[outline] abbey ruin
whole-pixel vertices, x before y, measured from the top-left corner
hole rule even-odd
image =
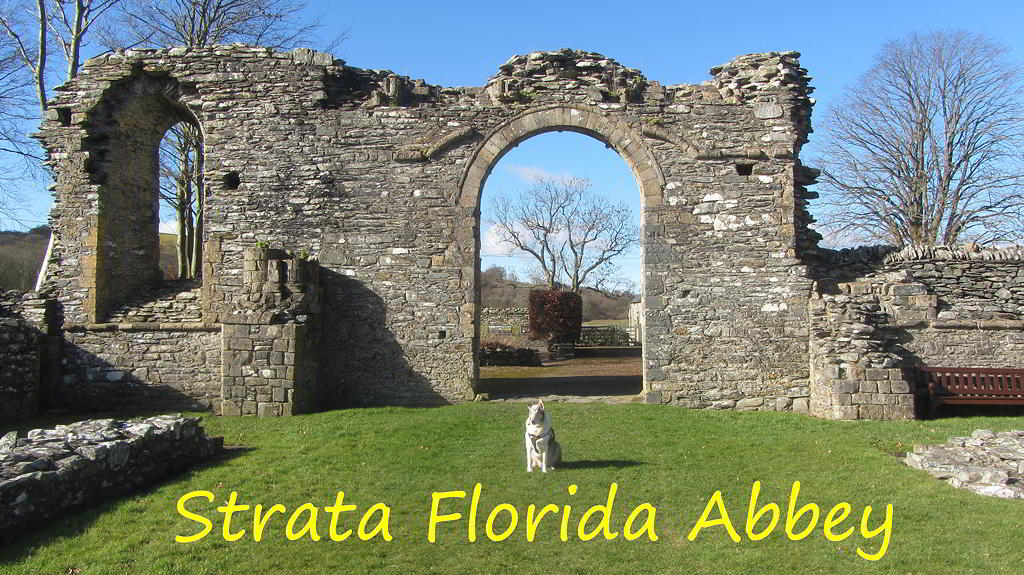
[[[509,149],[537,134],[564,129],[592,136],[614,149],[632,169],[643,197],[643,401],[697,408],[791,410],[829,418],[906,419],[918,415],[913,365],[1019,367],[1024,353],[1024,254],[1018,249],[821,249],[807,208],[817,171],[801,164],[799,154],[811,131],[810,80],[794,52],[752,54],[712,69],[710,79],[699,85],[664,85],[599,54],[565,50],[512,57],[483,87],[439,87],[388,72],[353,68],[327,54],[232,45],[190,50],[131,51],[96,57],[53,99],[40,133],[56,178],[48,274],[41,292],[0,302],[0,418],[30,414],[41,405],[82,409],[193,407],[230,415],[283,415],[351,405],[438,405],[476,397],[479,306],[480,193],[493,166]],[[158,269],[157,146],[168,127],[190,122],[202,132],[205,158],[202,276],[196,283],[161,283]]]

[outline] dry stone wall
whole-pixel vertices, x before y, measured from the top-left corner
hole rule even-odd
[[[0,528],[0,539],[17,535],[33,524],[65,515],[73,509],[137,490],[164,479],[177,470],[188,468],[221,451],[224,438],[208,438],[196,418],[164,415],[141,420],[119,421],[110,419],[82,421],[49,429],[34,429],[21,438],[14,431],[0,438]]]
[[[811,300],[811,412],[819,416],[848,419],[865,418],[912,418],[926,390],[918,387],[914,367],[919,364],[947,367],[1021,368],[1024,360],[1024,317],[1017,302],[1023,289],[1024,265],[1020,248],[982,249],[974,245],[957,248],[865,248],[828,253],[817,269],[820,296]]]
[[[505,334],[513,336],[524,336],[523,328],[529,328],[529,310],[525,308],[486,308],[481,309],[480,319],[481,337],[486,340],[489,335],[500,335]]]

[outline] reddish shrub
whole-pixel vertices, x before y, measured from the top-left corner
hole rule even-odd
[[[553,290],[534,290],[530,292],[529,309],[529,324],[531,339],[545,339],[553,343],[571,343],[579,340],[582,324],[582,297],[577,293]]]

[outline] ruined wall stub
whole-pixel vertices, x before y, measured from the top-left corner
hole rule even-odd
[[[155,153],[162,132],[179,120],[198,124],[204,138],[207,194],[201,303],[204,330],[224,324],[243,289],[243,252],[260,242],[296,252],[305,250],[319,260],[321,308],[317,386],[322,404],[435,404],[472,398],[475,378],[480,191],[490,171],[505,152],[528,137],[555,129],[582,132],[614,148],[635,173],[644,203],[645,392],[647,400],[719,408],[805,409],[808,395],[807,306],[812,284],[801,256],[818,238],[808,228],[805,185],[814,178],[797,157],[810,129],[810,87],[794,52],[743,56],[715,69],[705,84],[664,86],[599,54],[563,50],[514,57],[482,88],[443,88],[380,71],[360,70],[307,49],[284,54],[242,45],[193,50],[132,51],[89,60],[78,78],[58,92],[43,124],[42,136],[57,176],[50,282],[61,304],[65,328],[89,335],[69,357],[105,358],[96,337],[122,306],[145,292],[155,273]],[[96,385],[97,393],[125,393],[116,380],[71,366],[64,386]],[[107,372],[132,372],[139,386],[148,383],[128,365],[112,365]],[[121,336],[146,332],[146,324],[133,323]]]

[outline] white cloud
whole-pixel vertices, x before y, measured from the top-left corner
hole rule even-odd
[[[159,233],[168,234],[172,234],[177,235],[178,231],[178,224],[176,220],[170,221],[161,221],[159,224]]]
[[[494,226],[490,225],[486,225],[481,234],[481,256],[507,256],[509,253],[509,245],[501,242],[495,230]]]
[[[534,166],[516,165],[503,166],[505,170],[513,174],[522,180],[527,183],[532,183],[537,177],[566,182],[576,177],[567,172],[554,173],[539,167]]]

